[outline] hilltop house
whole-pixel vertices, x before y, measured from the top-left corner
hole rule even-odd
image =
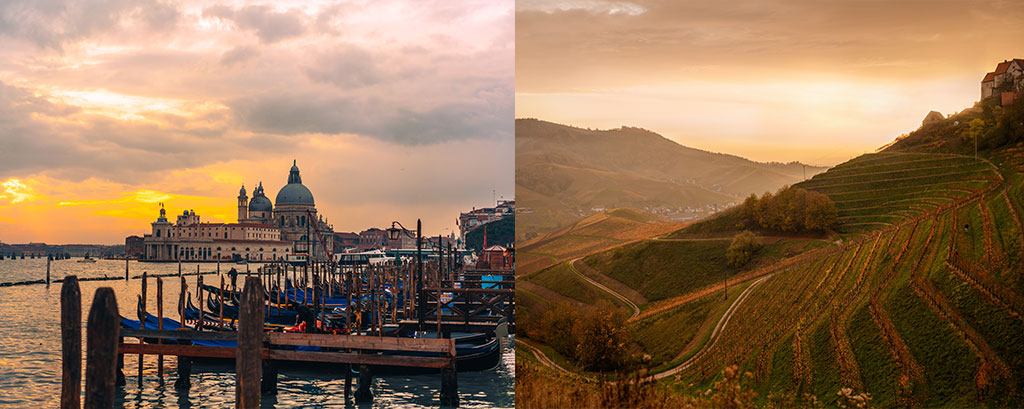
[[[1024,59],[1014,59],[1010,60],[1005,60],[997,65],[995,70],[986,74],[981,83],[981,96],[982,100],[992,97],[1000,98],[1000,105],[1006,105],[1013,101],[1018,93],[1024,91]]]

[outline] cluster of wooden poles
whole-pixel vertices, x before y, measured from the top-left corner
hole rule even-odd
[[[442,369],[441,401],[443,405],[458,406],[454,339],[412,339],[365,336],[264,332],[264,288],[259,277],[247,277],[241,297],[237,332],[199,331],[182,328],[177,331],[163,331],[162,302],[157,307],[160,325],[159,330],[122,330],[114,291],[107,287],[97,289],[89,315],[87,325],[85,408],[110,408],[113,404],[116,386],[125,382],[122,370],[124,353],[139,353],[139,381],[141,386],[144,353],[156,351],[178,356],[178,377],[174,387],[184,389],[190,388],[191,357],[209,357],[234,358],[236,366],[236,407],[246,408],[259,406],[260,394],[276,394],[277,367],[272,362],[291,361],[347,363],[345,397],[350,396],[352,365],[359,365],[360,387],[355,396],[357,402],[371,402],[373,397],[369,386],[372,382],[369,365],[421,366]],[[64,280],[61,293],[62,367],[61,408],[78,408],[81,401],[81,296],[76,276],[69,276]],[[237,348],[204,347],[183,345],[124,344],[123,336],[146,338],[189,340],[202,339],[237,340]],[[438,358],[418,357],[404,358],[377,355],[372,350],[432,351],[442,353]],[[274,349],[273,345],[304,345],[330,347],[352,352],[308,352]],[[158,376],[163,377],[163,355],[158,355]],[[163,284],[157,279],[157,297],[162,300]]]

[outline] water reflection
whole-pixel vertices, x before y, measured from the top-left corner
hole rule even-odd
[[[35,285],[16,287],[0,287],[0,407],[55,407],[59,404],[60,386],[60,283],[51,286]],[[164,357],[164,380],[157,376],[156,357],[146,355],[141,389],[139,385],[137,355],[125,355],[126,386],[119,388],[116,405],[127,408],[214,408],[233,406],[235,388],[233,366],[193,365],[191,391],[180,391],[173,387],[176,376],[176,358]],[[344,379],[313,372],[282,369],[278,379],[278,396],[262,398],[261,408],[306,407],[344,407]],[[509,338],[499,367],[492,371],[459,374],[460,408],[514,408],[514,355]],[[351,406],[361,408],[416,407],[437,407],[439,403],[440,375],[417,375],[413,376],[383,376],[374,378],[374,405]],[[112,286],[118,298],[118,306],[122,315],[134,315],[140,280],[80,282],[84,322],[96,288]],[[82,277],[124,277],[125,261],[100,260],[96,263],[78,263],[74,259],[55,261],[50,265],[53,279],[63,278],[67,274],[76,274]],[[30,281],[45,278],[46,259],[9,260],[0,261],[0,282]],[[164,281],[164,313],[176,318],[176,306],[180,285],[177,277],[166,277]],[[178,273],[178,264],[132,263],[128,266],[133,276],[145,270],[151,274]],[[156,284],[151,280],[148,287],[147,304],[153,312],[156,308]],[[182,264],[184,272],[196,272],[196,263]],[[214,271],[217,264],[200,264],[201,271]],[[207,283],[220,281],[214,274],[203,277]],[[190,288],[195,288],[196,278],[191,275],[186,279]],[[353,391],[358,388],[358,377],[353,377]],[[83,323],[83,357],[85,348]],[[221,265],[224,272],[231,266]]]

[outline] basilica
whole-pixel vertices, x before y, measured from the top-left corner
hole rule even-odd
[[[312,193],[302,182],[297,163],[293,161],[286,184],[278,193],[273,204],[266,195],[261,182],[253,191],[253,197],[249,199],[243,184],[238,197],[238,223],[203,223],[194,211],[184,211],[173,224],[167,221],[165,210],[161,205],[160,216],[152,225],[152,233],[144,236],[145,260],[158,261],[206,261],[229,260],[269,261],[290,259],[302,255],[309,255],[315,260],[327,259],[326,254],[333,252],[333,229],[317,211]]]

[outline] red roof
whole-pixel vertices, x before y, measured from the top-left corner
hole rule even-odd
[[[1012,60],[1010,61],[1005,61],[998,64],[996,70],[995,68],[994,74],[999,75],[997,74],[1002,74],[1006,72]]]
[[[997,74],[994,72],[990,72],[986,74],[982,81],[983,83],[986,82],[994,81],[994,76]]]

